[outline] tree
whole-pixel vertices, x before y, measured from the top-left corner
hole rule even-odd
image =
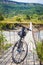
[[[1,14],[0,17],[0,21],[4,20],[4,18]]]
[[[6,24],[6,29],[14,29],[14,27],[15,29],[14,24],[13,24],[9,23],[11,24]]]
[[[21,22],[21,18],[19,16],[18,18],[17,16],[16,21]]]
[[[43,16],[39,16],[38,19],[39,20],[43,20]]]
[[[29,15],[26,15],[26,19],[29,20],[31,19]]]

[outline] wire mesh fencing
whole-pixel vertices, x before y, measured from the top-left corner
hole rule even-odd
[[[20,30],[7,30],[7,31],[6,30],[0,30],[0,35],[3,35],[1,36],[2,39],[1,40],[0,42],[1,44],[0,45],[1,45],[1,52],[0,52],[0,65],[7,65],[8,64],[8,65],[15,65],[15,63],[12,60],[11,56],[12,56],[12,48],[14,44],[21,38],[19,37],[18,33],[21,29]],[[28,53],[27,57],[26,57],[26,59],[20,64],[19,65],[41,65],[39,64],[39,60],[38,59],[36,61],[33,60],[35,59],[35,56],[37,56],[34,54],[33,53]],[[8,45],[11,44],[10,46],[8,46],[8,48],[7,47],[6,48],[2,48],[3,45],[5,46],[7,43]],[[37,38],[38,36],[36,36]],[[5,39],[3,39],[4,37]],[[2,37],[3,36],[3,38]],[[34,33],[35,34],[35,33]],[[3,40],[3,41],[2,40]],[[2,41],[2,42],[1,41]],[[31,60],[30,60],[31,59]]]

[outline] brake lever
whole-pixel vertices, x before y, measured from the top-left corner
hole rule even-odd
[[[27,30],[32,31],[31,29],[27,28]]]

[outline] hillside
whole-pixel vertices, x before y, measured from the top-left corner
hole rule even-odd
[[[0,1],[0,13],[1,13],[7,17],[11,17],[15,15],[22,14],[26,14],[33,15],[34,14],[43,15],[43,5],[39,4],[31,3],[27,4],[29,3],[22,3],[14,2],[10,1],[6,2],[7,0],[1,3]],[[4,4],[4,2],[5,2],[5,3]]]
[[[43,4],[33,3],[26,3],[16,2],[5,0],[0,0],[0,15],[1,13],[4,17],[5,18],[9,18],[20,15],[23,16],[28,15],[30,18],[42,20],[43,23]]]

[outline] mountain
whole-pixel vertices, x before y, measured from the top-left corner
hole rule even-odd
[[[43,4],[33,3],[25,3],[12,1],[6,0],[0,0],[0,14],[3,14],[5,18],[6,17],[12,17],[16,15],[28,15],[26,14],[31,15],[35,14],[39,15],[43,15]]]

